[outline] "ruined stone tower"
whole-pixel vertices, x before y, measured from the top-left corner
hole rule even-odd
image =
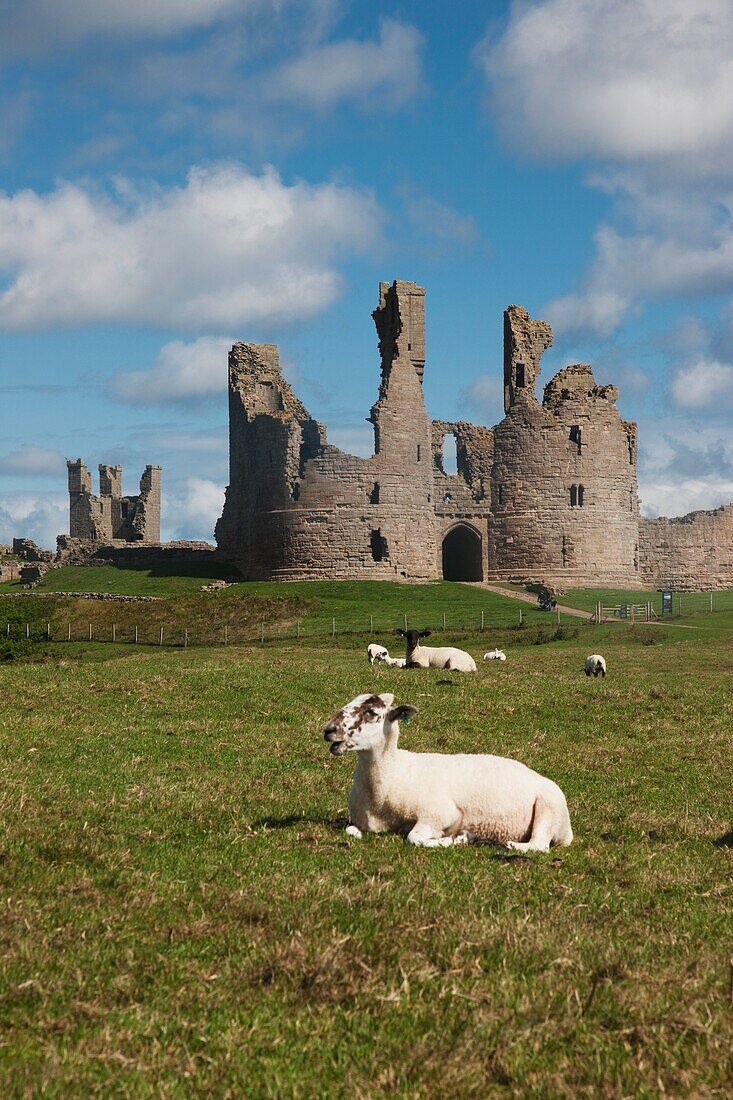
[[[139,496],[122,497],[122,467],[100,464],[99,469],[99,496],[93,495],[90,473],[82,460],[67,460],[68,486],[70,501],[70,537],[101,542],[116,540],[132,542],[160,542],[161,467],[147,465],[141,478]]]
[[[636,474],[637,429],[618,414],[616,387],[598,385],[588,364],[568,365],[546,384],[541,404],[535,390],[543,353],[552,343],[552,328],[517,305],[504,312],[504,419],[493,428],[464,422],[429,421],[421,388],[426,361],[424,289],[410,282],[381,283],[375,313],[381,363],[380,391],[368,417],[374,428],[374,453],[369,459],[348,455],[327,443],[325,427],[312,418],[281,374],[276,346],[235,343],[229,358],[230,482],[216,536],[221,553],[248,579],[360,578],[542,581],[560,585],[641,587],[674,579],[676,587],[733,584],[733,507],[695,514],[680,520],[640,521]],[[445,440],[454,437],[457,470],[446,467]],[[118,492],[117,468],[104,468],[110,496]],[[88,475],[80,469],[74,476],[80,485]]]

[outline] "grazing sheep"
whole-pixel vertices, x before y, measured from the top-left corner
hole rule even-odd
[[[367,654],[370,664],[374,664],[375,660],[380,659],[384,656],[388,655],[388,651],[385,647],[375,643],[370,643],[367,647]]]
[[[586,676],[592,675],[596,678],[599,674],[605,678],[606,672],[606,663],[604,657],[598,654],[589,655],[585,660],[584,669]]]
[[[506,661],[506,656],[505,652],[497,648],[493,650],[489,651],[484,654],[484,661],[495,660]]]
[[[520,851],[547,851],[551,845],[568,846],[573,838],[566,800],[558,785],[517,761],[491,755],[416,753],[398,749],[399,720],[409,721],[418,711],[412,705],[393,707],[393,694],[359,694],[333,716],[323,730],[334,757],[351,751],[359,754],[348,802],[350,823],[346,831],[351,837],[361,837],[364,832],[403,831],[409,844],[428,847],[448,846],[467,842],[470,836],[488,839]]]
[[[413,630],[404,631],[399,629],[397,633],[406,639],[406,668],[436,668],[445,670],[467,672],[476,672],[476,665],[474,659],[465,651],[452,647],[427,647],[419,644],[419,639],[432,635],[430,630],[417,631]]]
[[[389,667],[405,667],[406,662],[404,658],[394,658],[390,656],[386,647],[374,643],[370,643],[367,648],[368,658],[373,667],[375,661],[379,661],[385,664]]]

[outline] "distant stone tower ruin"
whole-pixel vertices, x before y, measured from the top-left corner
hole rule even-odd
[[[70,501],[70,537],[100,542],[116,540],[131,542],[160,542],[161,467],[148,465],[141,478],[139,496],[122,497],[122,466],[99,465],[99,496],[93,495],[90,473],[82,460],[67,460],[68,482]]]
[[[379,342],[381,374],[378,396],[368,419],[375,429],[372,458],[352,456],[327,443],[325,427],[312,418],[281,374],[277,346],[236,343],[229,356],[230,479],[216,537],[221,554],[247,579],[347,578],[480,581],[491,577],[519,582],[540,581],[557,585],[640,587],[674,583],[677,588],[733,585],[733,505],[671,521],[641,519],[637,491],[637,427],[620,416],[615,386],[598,386],[588,364],[567,365],[546,384],[541,403],[535,390],[544,351],[552,345],[552,329],[518,305],[504,311],[504,419],[494,427],[428,419],[422,385],[426,361],[424,287],[400,280],[379,286],[379,304],[373,314]],[[454,440],[456,471],[447,462],[447,437]],[[117,468],[107,468],[110,487]]]

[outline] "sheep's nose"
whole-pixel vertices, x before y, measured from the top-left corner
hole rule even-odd
[[[324,733],[324,739],[328,741],[333,741],[339,733],[339,728],[337,724],[333,722],[329,722],[324,728],[323,735]]]

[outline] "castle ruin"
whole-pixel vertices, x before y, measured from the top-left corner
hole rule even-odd
[[[151,543],[160,541],[161,467],[147,465],[141,478],[139,496],[122,496],[122,466],[99,465],[99,496],[92,494],[91,476],[82,459],[67,460],[68,486],[70,501],[70,537],[100,543],[115,541]]]
[[[504,419],[492,428],[464,422],[429,421],[421,388],[426,363],[424,289],[411,282],[380,283],[380,302],[373,314],[379,341],[381,376],[378,398],[368,418],[374,429],[374,454],[370,459],[349,455],[328,443],[324,425],[313,419],[280,373],[278,349],[273,345],[235,343],[229,355],[230,478],[215,535],[220,552],[248,580],[356,578],[424,581],[433,579],[538,581],[565,586],[598,586],[703,588],[733,586],[733,505],[672,520],[647,520],[640,517],[637,489],[637,427],[619,415],[616,386],[598,386],[588,364],[568,365],[547,383],[540,403],[535,390],[543,353],[552,343],[552,329],[519,306],[509,306],[504,315]],[[444,441],[449,434],[456,439],[457,472],[445,471]]]

